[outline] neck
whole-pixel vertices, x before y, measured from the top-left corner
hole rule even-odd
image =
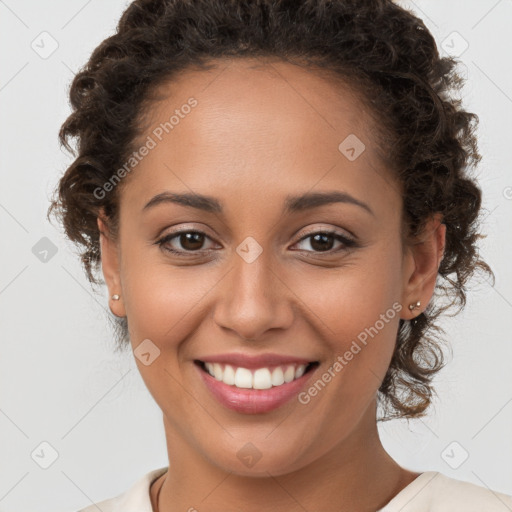
[[[177,434],[164,419],[170,464],[169,469],[151,488],[153,511],[166,512],[203,510],[210,512],[224,512],[228,510],[286,510],[290,512],[302,512],[306,510],[339,510],[342,503],[345,510],[374,511],[386,505],[390,500],[419,475],[401,468],[383,448],[378,433],[375,418],[375,408],[370,408],[348,438],[342,440],[327,453],[306,466],[283,475],[258,477],[238,475],[220,468],[201,456],[187,444],[187,440]],[[157,509],[156,504],[156,493],[160,494]]]

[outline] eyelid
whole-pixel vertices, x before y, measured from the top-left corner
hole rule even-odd
[[[319,234],[327,235],[333,238],[342,245],[336,249],[330,249],[326,251],[296,250],[302,252],[309,257],[327,257],[337,255],[340,253],[345,252],[360,247],[360,244],[356,238],[349,236],[331,228],[332,229],[318,229],[305,233],[294,245],[301,243],[313,236]]]
[[[356,242],[357,238],[352,232],[346,229],[340,232],[337,228],[325,226],[327,227],[317,227],[311,228],[301,233],[300,237],[296,242],[300,241],[305,237],[312,234],[324,233],[341,236],[349,240]],[[174,234],[175,235],[181,234],[185,232],[197,232],[203,234],[211,239],[212,237],[202,228],[196,228],[192,226],[184,226],[180,224],[180,227],[167,233],[158,238],[160,239]]]
[[[341,231],[339,229],[331,227],[315,227],[302,233],[298,241],[302,241],[304,238],[314,234],[323,233],[327,234],[340,236],[344,238],[353,242],[357,242],[357,237],[347,230]]]
[[[154,244],[159,245],[169,252],[177,254],[190,255],[201,255],[213,249],[201,249],[196,251],[178,250],[165,249],[165,245],[170,243],[172,239],[179,238],[180,235],[190,233],[196,233],[201,235],[215,243],[212,238],[206,232],[201,229],[194,228],[190,227],[183,227],[169,232],[159,237]]]
[[[180,234],[188,233],[192,232],[201,234],[210,239],[214,239],[209,233],[210,229],[201,227],[200,228],[188,225],[179,224],[175,227],[172,227],[171,230],[162,235],[158,235],[158,241],[168,237],[182,235]]]
[[[325,234],[333,237],[342,244],[342,247],[335,250],[331,249],[327,251],[302,251],[309,255],[327,256],[331,256],[340,252],[359,247],[360,245],[356,237],[351,234],[348,235],[332,227],[326,228],[316,227],[303,232],[302,235],[293,245],[300,243],[314,235],[321,234]],[[185,226],[167,233],[159,238],[155,243],[164,250],[174,255],[186,257],[202,256],[210,252],[215,249],[200,249],[196,251],[178,250],[166,247],[165,245],[175,238],[187,233],[196,233],[202,235],[215,243],[212,238],[205,232],[200,229]]]

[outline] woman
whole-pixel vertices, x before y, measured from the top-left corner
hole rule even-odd
[[[81,245],[83,265],[93,285],[100,266],[119,328],[119,345],[131,347],[144,382],[163,413],[169,465],[146,474],[122,495],[83,509],[122,512],[223,511],[498,511],[512,509],[512,497],[432,471],[417,473],[400,466],[383,450],[376,421],[425,416],[433,391],[430,380],[444,366],[436,319],[452,305],[463,307],[467,281],[478,270],[493,274],[476,250],[481,191],[468,171],[479,159],[474,132],[476,118],[448,95],[459,83],[452,59],[440,58],[433,38],[420,20],[390,0],[229,1],[225,0],[136,0],[124,11],[116,33],[97,48],[70,88],[73,111],[59,132],[63,144],[77,136],[79,154],[60,181],[55,208],[69,238]]]

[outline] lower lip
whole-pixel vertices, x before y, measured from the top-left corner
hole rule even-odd
[[[228,408],[236,411],[240,413],[251,414],[256,414],[268,412],[277,409],[298,394],[315,371],[317,366],[311,369],[301,377],[283,385],[262,390],[244,389],[229,385],[217,380],[196,364],[198,370],[203,381],[211,392],[221,404]]]

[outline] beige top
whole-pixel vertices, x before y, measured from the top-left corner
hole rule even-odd
[[[387,505],[375,512],[512,512],[512,496],[497,492],[478,485],[454,479],[436,471],[426,471],[419,476],[394,497]],[[138,480],[125,492],[115,497],[91,505],[77,512],[132,512],[153,512],[149,493],[151,483],[167,471],[168,467],[162,467],[146,474]],[[202,508],[196,503],[198,509]]]

